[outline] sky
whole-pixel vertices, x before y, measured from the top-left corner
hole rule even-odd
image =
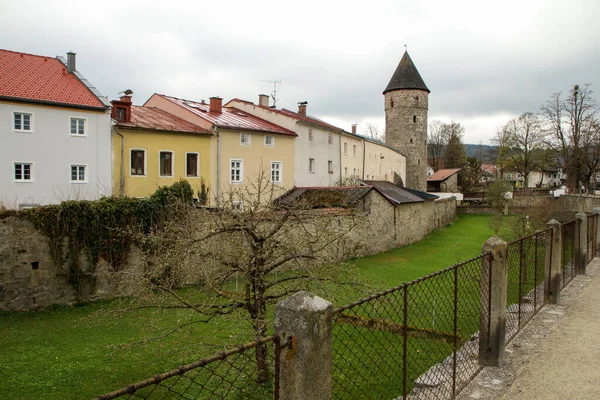
[[[307,113],[350,131],[352,124],[358,124],[358,133],[364,133],[369,122],[383,131],[385,126],[382,94],[405,50],[405,46],[429,89],[429,121],[460,122],[466,129],[463,142],[487,144],[503,124],[526,111],[536,112],[553,93],[567,93],[574,84],[591,84],[592,91],[600,85],[600,0],[591,0],[445,1],[354,1],[320,0],[273,1],[203,0],[196,1],[108,0],[101,1],[0,0],[0,48],[53,57],[71,51],[77,52],[77,69],[112,101],[125,89],[132,89],[134,104],[143,104],[154,92],[197,101],[219,95],[226,101],[235,97],[258,103],[258,93],[273,94],[273,81],[277,81],[277,107],[297,110],[297,102],[308,101]]]

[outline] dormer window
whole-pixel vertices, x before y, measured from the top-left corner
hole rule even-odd
[[[116,120],[122,122],[126,120],[126,109],[121,107],[117,107],[116,110]]]

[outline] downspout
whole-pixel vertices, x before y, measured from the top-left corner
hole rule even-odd
[[[124,196],[124,141],[124,136],[118,132],[116,125],[113,125],[113,133],[117,134],[121,139],[120,169],[119,190],[119,195],[120,197]]]
[[[339,155],[339,164],[340,168],[339,177],[340,186],[343,186],[343,181],[342,168],[343,170],[342,163],[342,147],[343,143],[342,142],[343,136],[343,132],[340,132],[340,136]]]
[[[362,180],[364,180],[365,170],[365,166],[366,148],[366,141],[367,140],[363,139],[363,155],[362,176]]]
[[[217,137],[217,186],[216,190],[217,194],[217,208],[220,208],[221,202],[221,165],[221,139],[220,134],[216,125],[213,125],[213,130]]]

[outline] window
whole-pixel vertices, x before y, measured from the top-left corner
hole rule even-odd
[[[189,177],[198,177],[199,175],[199,170],[198,153],[186,153],[186,176]]]
[[[173,153],[169,151],[159,151],[159,175],[166,177],[173,176]]]
[[[346,142],[344,142],[344,154],[347,155],[348,153],[348,147]]]
[[[264,143],[265,147],[274,147],[274,139],[273,135],[265,135],[264,139]]]
[[[333,136],[330,132],[328,135],[328,144],[331,145],[333,144]]]
[[[27,113],[15,112],[14,115],[14,131],[29,132],[33,131],[32,122],[33,116],[31,113]]]
[[[416,123],[417,118],[416,115],[413,115],[413,123]]]
[[[357,146],[355,145],[353,145],[353,156],[356,156],[357,154]]]
[[[70,118],[70,134],[76,136],[85,136],[86,134],[85,124],[86,120],[82,118]]]
[[[282,163],[280,162],[271,162],[271,182],[276,183],[280,183],[282,182],[282,178],[281,174],[282,170]]]
[[[116,112],[116,120],[119,121],[125,121],[126,119],[126,109],[121,107],[117,107]]]
[[[328,172],[329,174],[333,174],[333,161],[329,160],[331,161],[328,161]]]
[[[344,176],[347,177],[348,175],[348,167],[345,167],[344,170]]]
[[[145,150],[131,150],[130,155],[131,175],[144,176],[145,174]]]
[[[240,133],[240,144],[246,146],[250,146],[251,142],[250,134],[248,133]]]
[[[72,164],[71,167],[71,176],[70,181],[73,183],[83,183],[87,182],[86,173],[86,166],[84,165],[78,165]]]
[[[394,106],[394,102],[392,98],[390,101],[390,107],[393,108]]]
[[[232,209],[235,211],[239,212],[243,212],[244,210],[244,204],[243,200],[235,200],[233,201],[232,202]]]
[[[314,158],[309,158],[309,173],[314,173],[315,171],[315,162]]]
[[[27,163],[15,162],[14,165],[14,181],[19,182],[33,182],[33,163]]]
[[[233,183],[242,183],[243,181],[243,160],[231,160],[230,163],[230,182]]]
[[[308,132],[308,137],[310,141],[314,141],[314,134],[313,129],[309,129]]]

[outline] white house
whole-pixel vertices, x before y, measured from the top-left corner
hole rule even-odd
[[[103,195],[111,195],[111,124],[109,104],[101,95],[76,69],[76,53],[67,53],[68,62],[62,57],[52,58],[0,49],[0,205],[9,208],[21,208],[56,203],[72,199],[96,199]]]

